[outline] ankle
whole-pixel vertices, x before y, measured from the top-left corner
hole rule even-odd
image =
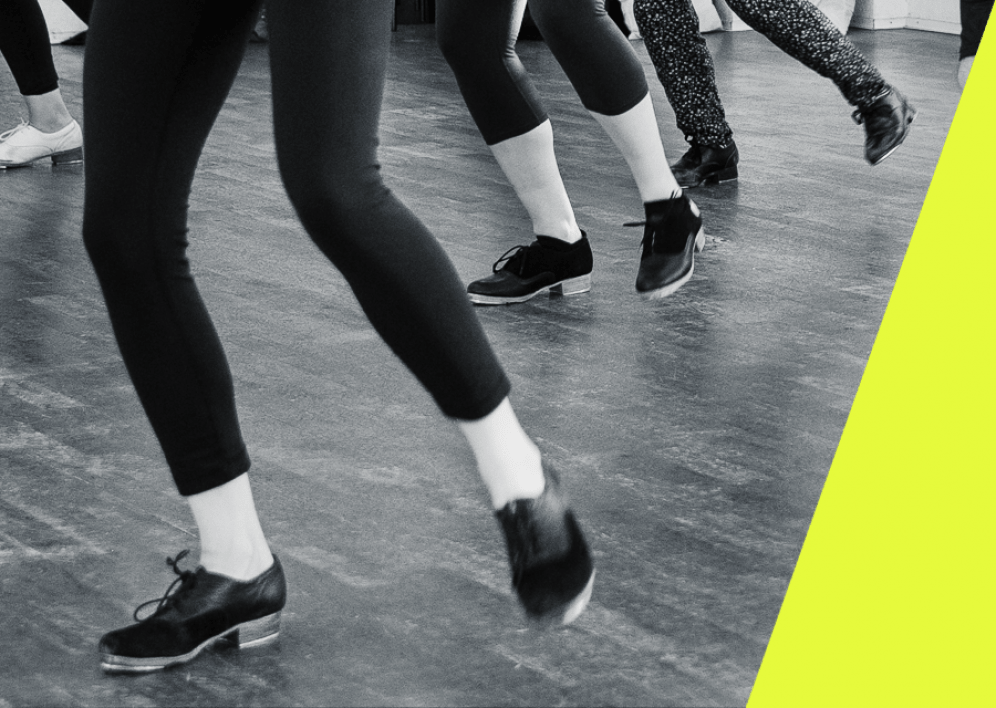
[[[583,237],[583,233],[577,224],[568,224],[550,224],[540,225],[534,224],[534,235],[541,236],[550,239],[554,239],[568,245],[573,245],[580,241]]]
[[[512,501],[526,499],[535,499],[543,493],[546,483],[542,466],[542,457],[537,447],[530,449],[524,449],[514,457],[506,456],[500,460],[491,460],[480,463],[482,479],[486,481],[493,508],[499,511]]]
[[[59,119],[42,119],[38,120],[34,119],[29,120],[29,125],[44,134],[52,134],[57,133],[69,127],[74,120],[70,117],[69,119],[64,121]]]
[[[582,230],[579,239],[573,242],[568,242],[544,235],[537,235],[536,239],[539,244],[545,248],[553,251],[564,252],[568,252],[576,250],[582,243],[586,236]]]
[[[274,563],[273,557],[268,547],[264,543],[263,547],[255,546],[230,546],[226,548],[202,548],[200,555],[200,565],[213,574],[218,574],[242,581],[252,580],[270,568]]]
[[[649,222],[652,219],[662,219],[672,214],[680,213],[682,204],[686,200],[684,192],[679,189],[679,192],[666,198],[652,201],[648,201],[644,203],[645,214]]]

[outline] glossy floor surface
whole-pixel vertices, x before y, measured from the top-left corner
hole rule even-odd
[[[622,159],[581,105],[542,42],[519,43],[553,118],[564,179],[596,253],[592,292],[477,311],[514,383],[513,404],[564,481],[593,546],[599,570],[592,605],[573,627],[548,632],[527,626],[512,596],[501,538],[463,439],[373,333],[340,276],[318,256],[292,214],[273,163],[266,47],[253,44],[203,157],[191,201],[191,260],[231,360],[263,525],[287,570],[291,590],[279,645],[251,650],[213,650],[185,667],[137,677],[107,677],[98,670],[96,642],[103,632],[129,622],[134,606],[162,594],[172,577],[164,558],[196,543],[192,518],[176,493],[119,358],[80,235],[83,176],[81,167],[0,170],[0,700],[0,706],[345,705],[565,705],[736,706],[746,702],[957,104],[956,36],[898,30],[851,33],[855,42],[914,102],[920,113],[909,141],[880,167],[862,160],[863,133],[836,89],[752,32],[710,35],[722,93],[742,154],[740,181],[694,190],[709,235],[691,281],[673,297],[647,304],[634,293],[640,233],[621,224],[642,217],[641,203]],[[432,40],[432,27],[402,26],[395,36],[384,118],[382,158],[389,183],[438,235],[465,281],[484,276],[502,252],[531,238],[528,220],[480,139]],[[53,48],[71,110],[80,117],[82,48]],[[652,85],[668,154],[677,159],[684,147],[642,44],[635,44]],[[0,128],[14,127],[21,105],[9,74],[0,73]]]

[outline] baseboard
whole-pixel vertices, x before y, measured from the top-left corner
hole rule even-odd
[[[960,23],[950,21],[909,18],[907,22],[907,28],[950,34],[960,34],[961,30]]]
[[[850,26],[854,28],[870,30],[896,29],[907,28],[908,17],[882,18],[876,18],[855,14],[851,20]]]

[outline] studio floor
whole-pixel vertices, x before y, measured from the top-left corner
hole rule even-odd
[[[862,158],[863,134],[837,90],[752,31],[709,35],[723,99],[742,154],[740,180],[691,191],[704,216],[707,241],[690,282],[669,299],[646,303],[634,291],[641,232],[622,224],[642,217],[641,203],[624,161],[579,102],[544,43],[520,42],[519,49],[550,110],[567,188],[596,255],[589,294],[477,310],[513,382],[513,404],[547,459],[559,470],[596,556],[598,572],[592,604],[572,627],[543,631],[527,625],[511,592],[503,543],[465,441],[372,331],[342,278],[319,256],[294,217],[278,178],[271,133],[266,46],[253,44],[204,154],[191,198],[191,260],[230,359],[263,525],[288,574],[289,598],[279,645],[242,651],[220,648],[183,667],[143,676],[106,676],[98,668],[96,642],[104,632],[128,623],[137,604],[161,595],[173,577],[164,559],[197,544],[192,520],[172,481],[122,365],[80,236],[84,184],[82,166],[0,171],[0,622],[0,706],[743,706],[747,700],[960,96],[955,77],[957,36],[893,29],[850,33],[855,44],[920,110],[911,137],[891,158],[873,169]],[[427,26],[402,26],[394,36],[380,153],[388,182],[438,236],[465,282],[484,276],[502,252],[532,239],[528,219],[478,135]],[[52,47],[70,109],[80,119],[83,47]],[[635,44],[651,84],[667,154],[676,159],[685,146],[641,42]],[[22,103],[9,73],[0,70],[0,129],[16,126]]]

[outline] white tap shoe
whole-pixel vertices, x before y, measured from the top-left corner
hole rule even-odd
[[[68,126],[54,133],[44,133],[25,122],[12,129],[0,134],[0,169],[27,166],[41,159],[50,158],[54,165],[70,164],[83,162],[83,136],[79,125],[74,119]]]

